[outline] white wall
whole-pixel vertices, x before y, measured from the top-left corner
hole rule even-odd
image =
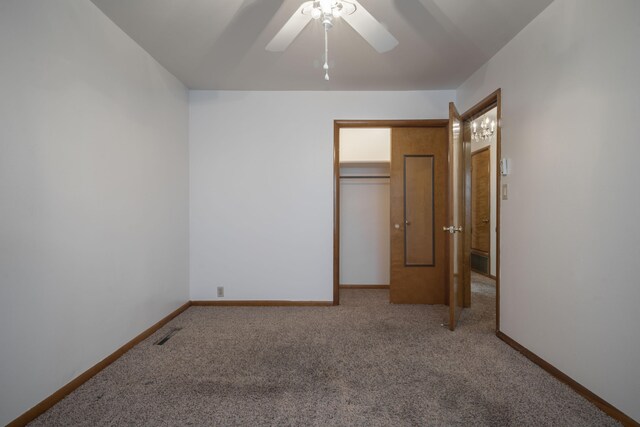
[[[489,151],[490,161],[490,178],[489,182],[490,188],[490,274],[496,276],[497,235],[496,231],[497,219],[497,197],[496,185],[497,179],[496,175],[497,169],[497,156],[496,133],[486,140],[471,143],[472,152],[476,152],[486,147],[490,147]],[[497,113],[497,109],[493,109],[475,120],[480,123],[483,118],[488,115],[491,119],[495,119]]]
[[[91,2],[71,0],[2,0],[0,10],[0,172],[0,426],[11,421],[188,300],[188,110],[186,89],[100,12]]]
[[[502,202],[501,243],[501,330],[598,395],[635,419],[640,420],[640,343],[638,332],[640,323],[640,281],[637,266],[640,255],[640,215],[638,119],[640,115],[640,48],[640,3],[636,0],[556,0],[491,60],[460,87],[457,94],[461,110],[465,110],[497,88],[503,88],[503,156],[512,159],[512,173],[502,181],[509,184],[509,200]]]
[[[195,300],[216,300],[216,286],[225,286],[225,300],[313,300],[328,301],[332,299],[333,224],[333,119],[394,119],[447,118],[449,102],[455,99],[455,91],[423,92],[243,92],[191,91],[190,96],[190,134],[191,298]]]
[[[390,278],[390,194],[389,179],[361,179],[352,178],[341,180],[340,185],[340,285],[388,285]]]
[[[390,162],[391,152],[391,128],[340,128],[340,162]]]

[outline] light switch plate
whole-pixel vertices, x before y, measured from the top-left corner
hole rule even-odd
[[[508,200],[508,184],[504,183],[506,184],[502,184],[502,200]]]

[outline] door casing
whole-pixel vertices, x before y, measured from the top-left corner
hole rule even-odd
[[[501,158],[501,134],[502,124],[501,89],[499,88],[487,96],[461,115],[463,122],[463,138],[467,141],[471,141],[471,122],[476,118],[484,114],[495,107],[497,115],[496,140],[495,148],[497,161],[499,162]],[[496,273],[495,277],[496,287],[496,332],[500,331],[500,257],[501,213],[501,174],[499,168],[496,168],[496,215],[496,245],[495,249],[496,265]],[[470,307],[471,303],[471,290],[470,281],[465,284],[465,307]],[[470,188],[471,170],[467,167],[465,180],[468,184],[468,192],[469,202],[467,205],[470,209]],[[465,242],[466,248],[470,254],[470,232],[468,238]],[[466,214],[470,217],[470,211]]]
[[[446,127],[448,123],[448,119],[435,119],[433,120],[334,120],[334,169],[333,192],[334,198],[333,261],[333,305],[339,305],[340,297],[339,275],[340,269],[339,261],[340,259],[340,220],[340,161],[339,157],[340,139],[340,128],[392,128],[415,127]]]
[[[340,223],[339,225],[340,211],[339,150],[340,144],[339,137],[341,128],[407,127],[418,127],[422,126],[433,127],[448,127],[448,119],[437,119],[433,120],[334,120],[334,168],[333,193],[334,197],[333,280],[333,304],[338,305],[340,300],[339,287]],[[496,107],[498,125],[496,131],[496,159],[501,160],[501,130],[502,124],[501,89],[499,88],[460,115],[463,122],[463,139],[467,141],[471,140],[471,133],[470,124],[473,119]],[[496,167],[496,192],[498,196],[496,202],[496,332],[500,332],[500,224],[501,200],[500,196],[501,180],[500,169]],[[468,166],[465,171],[465,185],[466,189],[465,196],[468,202],[466,206],[470,207],[470,186],[471,172]],[[464,307],[471,307],[471,286],[470,281],[465,281],[465,296]],[[470,233],[465,233],[465,252],[470,254]],[[466,217],[470,218],[470,212],[466,212]],[[468,267],[470,271],[470,265],[467,261]]]

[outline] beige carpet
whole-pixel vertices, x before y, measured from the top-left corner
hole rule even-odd
[[[228,426],[279,425],[435,426],[448,425],[541,426],[590,426],[616,425],[613,420],[499,340],[493,334],[494,322],[495,289],[490,280],[474,275],[472,308],[463,314],[460,328],[453,333],[440,326],[447,309],[443,306],[405,306],[388,304],[388,292],[379,290],[344,290],[340,307],[280,308],[192,307],[92,379],[35,421],[32,425],[53,426],[104,426],[139,425],[144,426],[205,425]],[[172,328],[181,328],[161,347],[153,344]]]

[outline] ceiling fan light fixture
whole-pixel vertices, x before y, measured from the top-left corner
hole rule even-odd
[[[384,53],[394,48],[399,43],[388,30],[379,22],[356,0],[308,0],[303,3],[266,47],[266,50],[273,52],[283,52],[311,20],[320,21],[324,29],[324,61],[325,79],[329,81],[328,48],[328,34],[333,25],[335,19],[341,18],[366,40],[378,53]]]
[[[335,18],[339,18],[345,15],[350,15],[354,13],[357,8],[355,4],[345,0],[323,1],[316,0],[308,2],[307,6],[302,9],[302,14],[308,15],[317,20],[329,16]]]
[[[324,14],[326,15],[331,14],[331,12],[335,4],[332,0],[318,0],[319,6]]]

